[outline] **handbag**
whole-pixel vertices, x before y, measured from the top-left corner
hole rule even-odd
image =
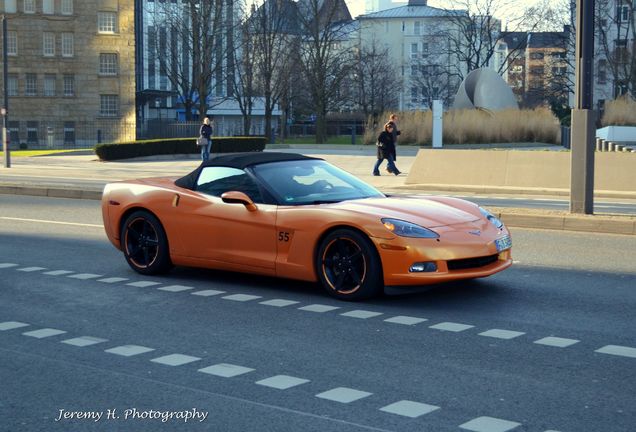
[[[207,146],[209,142],[208,140],[209,139],[202,135],[197,138],[196,143],[197,146]]]

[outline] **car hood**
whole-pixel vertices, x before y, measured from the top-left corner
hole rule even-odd
[[[334,209],[340,209],[382,218],[391,218],[403,220],[428,228],[432,228],[460,224],[477,221],[480,217],[456,206],[428,198],[385,197],[387,198],[373,198],[340,202],[330,205]],[[466,201],[461,201],[467,207],[475,205]]]

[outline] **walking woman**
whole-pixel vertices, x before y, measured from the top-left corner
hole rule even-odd
[[[393,130],[395,127],[392,122],[389,122],[384,125],[384,129],[377,138],[377,160],[373,169],[373,176],[380,176],[379,168],[384,159],[387,159],[388,169],[389,172],[395,174],[396,176],[401,173],[394,163],[395,153],[395,146],[393,136]]]
[[[209,159],[211,148],[212,141],[211,138],[213,131],[210,118],[206,116],[203,121],[203,123],[200,128],[200,132],[199,135],[207,139],[207,145],[201,145],[201,157],[202,161],[206,161]]]

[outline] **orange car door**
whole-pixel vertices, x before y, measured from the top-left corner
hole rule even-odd
[[[276,256],[276,216],[277,206],[268,204],[256,203],[256,209],[249,209],[241,203],[226,203],[220,198],[221,192],[227,189],[234,190],[230,181],[229,186],[225,185],[216,189],[210,188],[188,194],[181,197],[178,207],[183,222],[181,231],[184,248],[188,256],[242,266],[274,269]],[[209,183],[219,185],[227,173],[212,173],[208,176],[213,179]],[[247,180],[244,178],[242,183],[235,186],[238,191]]]

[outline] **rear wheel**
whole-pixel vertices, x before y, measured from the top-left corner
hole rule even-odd
[[[171,265],[167,237],[163,228],[159,220],[153,215],[146,211],[134,211],[126,220],[122,227],[121,238],[122,247],[126,260],[132,269],[140,273],[149,275],[161,273],[167,271]]]
[[[383,277],[380,260],[375,248],[369,239],[359,232],[349,229],[339,229],[327,235],[318,248],[316,256],[316,269],[320,282],[330,295],[343,300],[359,300],[371,297],[380,293],[383,286]]]

